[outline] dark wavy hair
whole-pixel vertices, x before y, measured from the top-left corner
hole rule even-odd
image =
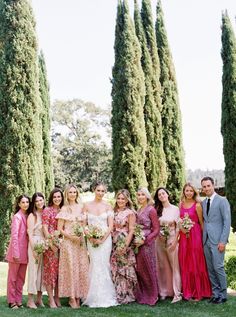
[[[44,199],[45,201],[45,197],[44,196],[41,192],[37,192],[33,194],[31,201],[29,210],[29,214],[32,213],[35,215],[36,208],[35,207],[35,202],[37,197],[40,197]],[[45,204],[44,203],[43,209],[45,208]]]
[[[21,202],[22,198],[27,198],[29,202],[29,204],[30,204],[30,197],[28,195],[24,194],[21,195],[16,198],[14,210],[14,214],[16,214],[20,209],[19,203]],[[27,210],[27,215],[29,212],[30,205],[29,206],[29,208]]]
[[[162,215],[163,209],[163,205],[161,201],[159,200],[158,195],[158,194],[160,190],[164,190],[168,195],[170,198],[170,195],[168,191],[165,187],[158,187],[156,191],[154,197],[154,206],[157,212],[158,217],[161,217]]]
[[[99,181],[95,182],[92,186],[92,191],[94,192],[95,191],[97,187],[102,186],[104,187],[105,191],[107,191],[107,187],[103,181]]]
[[[62,193],[61,194],[62,200],[60,204],[60,209],[64,204],[64,196],[62,190],[59,188],[54,188],[50,193],[49,195],[48,204],[49,207],[53,206],[53,195],[58,192]]]

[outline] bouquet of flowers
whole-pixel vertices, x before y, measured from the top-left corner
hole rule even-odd
[[[137,255],[138,251],[139,246],[138,246],[141,242],[145,240],[145,234],[144,236],[143,226],[139,224],[136,224],[134,230],[134,237],[133,241],[134,251],[135,255],[136,253]]]
[[[83,238],[84,236],[84,228],[82,224],[81,226],[81,221],[76,220],[75,224],[73,226],[73,231],[74,235],[75,235],[80,238]],[[80,244],[81,247],[83,244],[83,239],[81,239]]]
[[[63,239],[59,230],[56,230],[52,233],[54,234],[49,234],[49,235],[47,239],[47,243],[49,247],[54,246],[58,248],[60,248],[61,242],[62,244]]]
[[[47,245],[46,241],[42,241],[44,242],[39,242],[35,244],[33,250],[37,255],[37,256],[41,256],[48,248],[48,243]],[[36,265],[37,264],[39,263],[39,259],[37,257],[35,260]]]
[[[117,251],[116,254],[117,261],[119,265],[124,266],[122,265],[126,265],[128,264],[127,262],[127,258],[126,260],[125,254],[120,254],[120,252],[126,248],[126,238],[124,234],[120,234],[118,237],[117,241],[115,245],[116,251]]]
[[[99,226],[93,225],[89,225],[85,227],[84,232],[86,238],[89,239],[101,239],[103,238],[105,234],[103,230]],[[97,248],[99,245],[95,243],[91,243],[94,248]]]
[[[191,229],[194,225],[195,221],[194,223],[189,216],[189,214],[187,213],[185,213],[183,218],[180,219],[178,223],[179,223],[181,229],[182,228],[186,230],[186,238],[189,238],[189,233]]]
[[[167,241],[170,234],[170,230],[169,225],[165,223],[166,224],[162,224],[160,227],[160,237],[161,235],[164,239],[165,243],[165,248],[167,245]]]

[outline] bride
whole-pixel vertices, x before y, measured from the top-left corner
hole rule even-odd
[[[111,278],[110,263],[110,258],[112,246],[111,233],[113,226],[113,212],[111,206],[102,199],[106,191],[104,184],[99,182],[95,186],[94,190],[95,196],[94,200],[85,204],[84,209],[87,215],[87,220],[89,225],[95,225],[104,230],[105,234],[102,239],[91,239],[88,242],[88,249],[90,260],[89,276],[90,282],[88,294],[86,299],[83,304],[92,307],[108,307],[118,305],[114,286]],[[97,247],[93,247],[94,243],[98,245]]]

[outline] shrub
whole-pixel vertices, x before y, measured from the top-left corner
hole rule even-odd
[[[226,263],[225,268],[227,276],[227,279],[228,287],[232,289],[236,290],[236,256],[231,256]]]

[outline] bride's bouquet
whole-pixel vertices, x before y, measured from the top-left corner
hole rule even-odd
[[[170,235],[170,229],[168,224],[162,224],[160,227],[160,236],[163,237],[165,244],[165,248],[167,245],[167,241]]]
[[[100,226],[93,225],[89,225],[85,227],[84,232],[85,236],[88,240],[93,239],[98,239],[98,240],[103,238],[105,234],[105,233],[102,228],[98,227]],[[91,242],[92,246],[95,248],[97,248],[99,245],[95,243]]]
[[[49,247],[46,241],[41,241],[43,242],[37,242],[34,246],[33,250],[36,254],[38,257],[42,255],[47,249],[48,251],[48,247]],[[39,259],[37,257],[35,260],[36,265],[37,264],[39,263]]]
[[[182,227],[186,232],[186,238],[189,238],[189,233],[192,227],[194,226],[195,222],[191,220],[191,219],[188,213],[185,213],[183,218],[180,218],[178,222],[178,223],[181,229]]]
[[[145,235],[143,229],[143,225],[137,224],[135,224],[134,233],[134,237],[132,245],[134,250],[134,253],[137,254],[138,252],[139,244],[143,242],[145,239]]]

